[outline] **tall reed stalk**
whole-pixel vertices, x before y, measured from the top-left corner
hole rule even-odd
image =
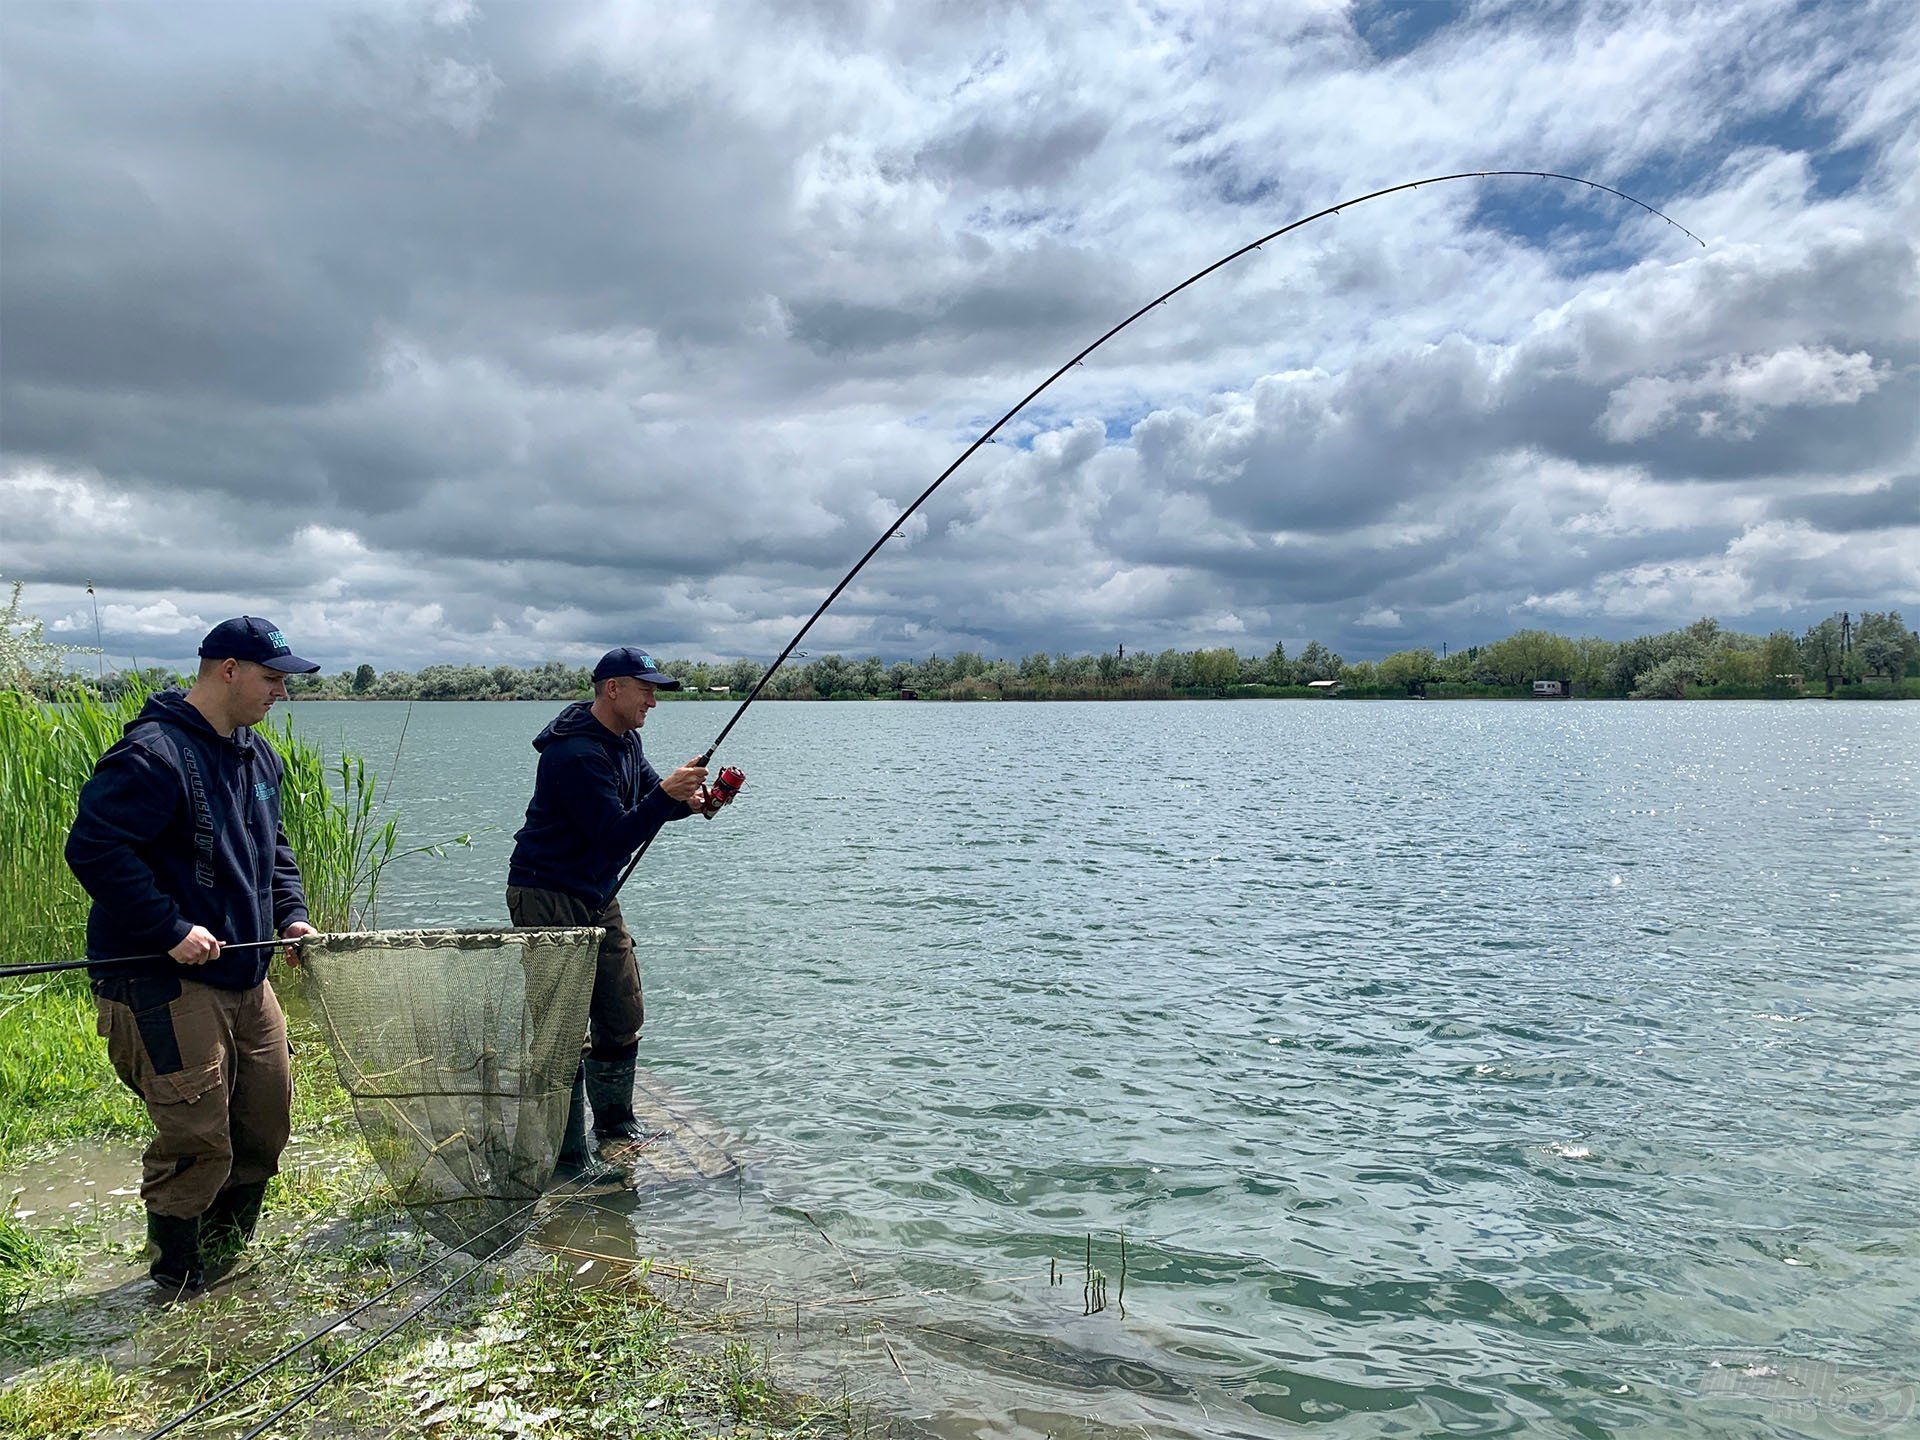
[[[397,856],[397,818],[376,821],[377,778],[360,756],[345,753],[329,764],[315,747],[294,735],[289,717],[263,732],[281,755],[285,766],[282,787],[283,824],[300,866],[310,922],[323,931],[342,931],[373,926],[380,879],[384,867]]]
[[[109,699],[79,689],[49,704],[15,690],[0,690],[0,965],[62,960],[83,955],[87,898],[65,865],[63,851],[81,788],[97,760],[145,703],[144,691]],[[43,1139],[107,1133],[138,1134],[143,1123],[138,1106],[113,1076],[94,1032],[94,1007],[83,973],[0,982],[0,1165],[20,1146]],[[302,872],[312,924],[325,931],[370,924],[381,870],[396,854],[397,822],[376,820],[376,779],[359,756],[345,755],[330,763],[284,719],[262,730],[286,762],[282,796],[285,827]]]

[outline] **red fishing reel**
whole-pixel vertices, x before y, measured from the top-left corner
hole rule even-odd
[[[723,802],[730,801],[735,798],[743,787],[746,779],[745,773],[736,767],[726,766],[708,782],[708,788],[715,798]]]

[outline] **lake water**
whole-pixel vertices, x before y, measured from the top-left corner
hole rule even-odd
[[[746,796],[722,817],[664,831],[623,899],[642,952],[649,1006],[642,1063],[734,1133],[752,1163],[743,1181],[656,1195],[616,1220],[642,1249],[754,1288],[848,1303],[768,1316],[768,1340],[812,1382],[940,1436],[1426,1436],[1442,1434],[1833,1436],[1920,1434],[1920,705],[1244,702],[1056,705],[762,704],[722,753],[750,773]],[[380,917],[386,925],[503,923],[505,861],[532,779],[531,737],[558,705],[415,705],[389,797],[414,842],[495,825],[468,849],[395,867]],[[296,704],[300,730],[389,767],[407,706]],[[646,750],[662,771],[704,748],[730,709],[670,703],[648,718]],[[1087,1315],[1088,1243],[1109,1303]]]

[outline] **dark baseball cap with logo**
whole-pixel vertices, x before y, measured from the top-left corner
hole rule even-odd
[[[662,672],[650,653],[635,647],[616,647],[601,657],[592,674],[595,683],[614,677],[633,677],[655,684],[659,689],[676,690],[682,688],[679,680]]]
[[[305,674],[320,671],[320,665],[293,654],[281,631],[266,620],[250,616],[241,616],[221,623],[213,628],[201,643],[198,654],[204,659],[239,659],[253,662],[283,674]]]

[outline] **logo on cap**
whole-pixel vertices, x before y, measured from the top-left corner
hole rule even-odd
[[[311,674],[320,668],[318,664],[294,655],[283,632],[259,617],[241,616],[217,624],[201,642],[199,653],[202,658],[220,660],[231,658],[261,664],[286,674]]]

